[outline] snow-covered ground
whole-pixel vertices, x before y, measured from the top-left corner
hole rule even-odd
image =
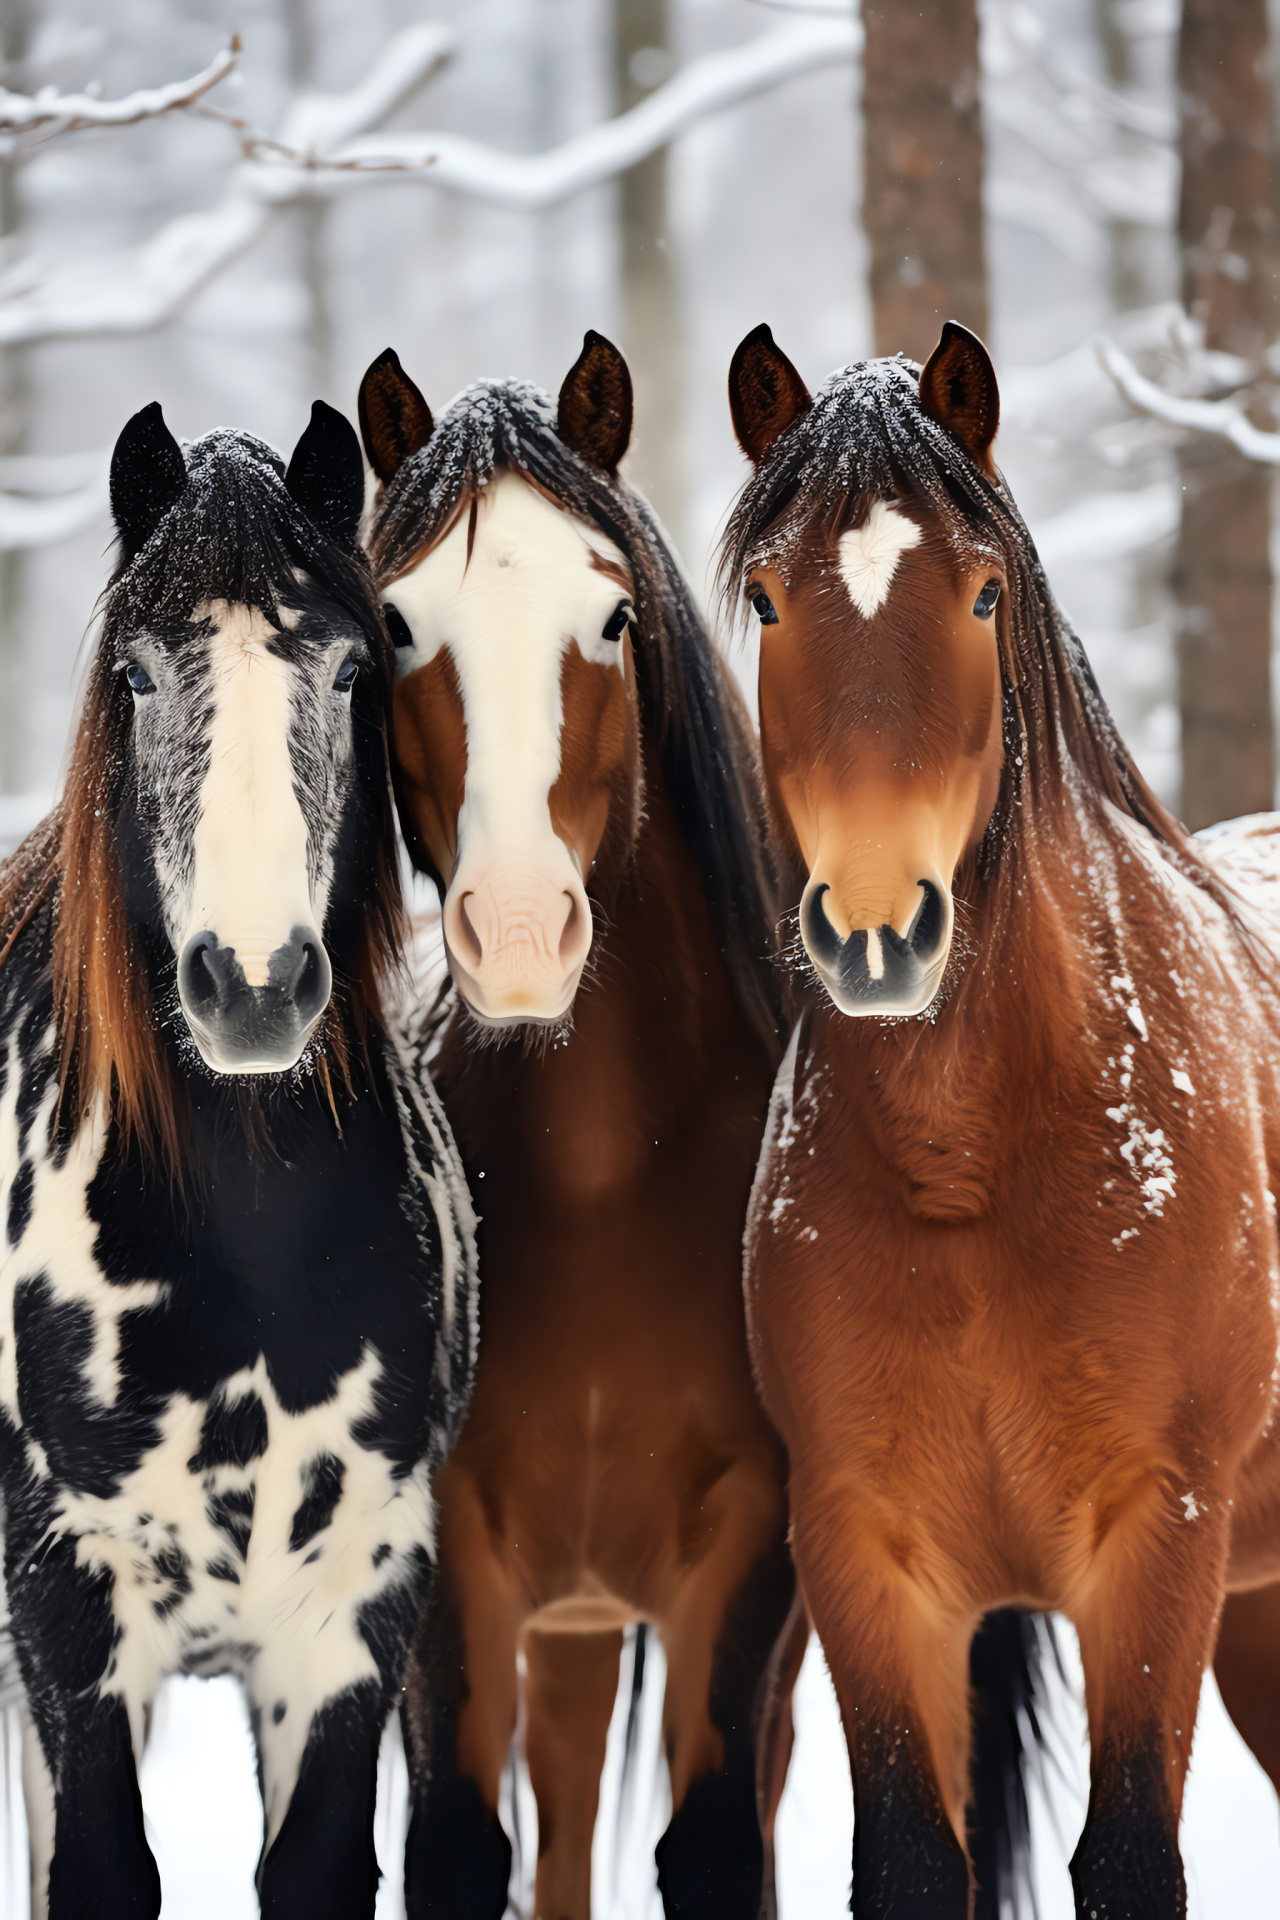
[[[161,1694],[141,1780],[148,1832],[160,1866],[166,1920],[257,1920],[253,1878],[262,1829],[249,1724],[237,1681],[188,1679],[167,1682]],[[1211,1678],[1202,1697],[1182,1828],[1191,1920],[1270,1920],[1280,1904],[1280,1811],[1270,1783],[1234,1731]],[[846,1750],[829,1676],[815,1639],[802,1669],[795,1699],[797,1741],[777,1829],[781,1920],[837,1920],[848,1911],[853,1810]],[[619,1823],[620,1762],[630,1684],[628,1649],[602,1785],[593,1877],[596,1920],[661,1920],[651,1849],[670,1812],[659,1747],[660,1695],[657,1684],[646,1686],[628,1817]],[[1067,1864],[1083,1819],[1087,1760],[1074,1639],[1059,1623],[1070,1686],[1057,1689],[1049,1797],[1033,1777],[1031,1794],[1038,1920],[1073,1920]],[[397,1872],[405,1837],[407,1778],[398,1732],[393,1725],[383,1741],[375,1838],[385,1874],[377,1920],[402,1920]],[[528,1920],[537,1820],[526,1780],[509,1775],[504,1811],[510,1829],[513,1784],[520,1840],[509,1920]],[[7,1920],[26,1920],[21,1815],[11,1799],[0,1868],[0,1911]],[[661,1655],[650,1656],[649,1674],[656,1684],[661,1673]]]

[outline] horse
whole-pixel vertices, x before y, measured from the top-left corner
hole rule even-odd
[[[144,1831],[137,1770],[158,1685],[167,1674],[239,1674],[251,1709],[266,1823],[257,1883],[264,1915],[372,1919],[378,1878],[372,1826],[377,1752],[427,1586],[435,1520],[429,1480],[459,1422],[472,1370],[476,1314],[473,1224],[464,1178],[435,1097],[416,1082],[379,1013],[379,982],[396,964],[403,915],[387,746],[393,656],[358,540],[364,468],[351,424],[319,401],[289,463],[249,434],[222,428],[180,447],[155,402],[128,421],[113,451],[110,494],[119,541],[61,803],[0,870],[0,1467],[12,1625],[30,1717],[24,1759],[36,1915],[158,1916],[162,1889]]]
[[[807,996],[777,1078],[746,1231],[747,1318],[763,1398],[788,1448],[794,1560],[839,1696],[855,1784],[854,1914],[960,1920],[974,1898],[964,1833],[971,1735],[967,1661],[975,1622],[992,1607],[1062,1611],[1077,1627],[1092,1749],[1089,1808],[1070,1870],[1082,1920],[1170,1920],[1186,1911],[1177,1829],[1200,1687],[1227,1587],[1257,1588],[1280,1577],[1275,1408],[1278,971],[1258,921],[1147,787],[1124,748],[992,455],[1000,401],[992,361],[974,335],[949,322],[924,370],[898,356],[844,367],[812,395],[765,325],[741,342],[729,371],[731,418],[753,469],[726,526],[721,584],[759,617],[761,745],[768,805],[791,864],[792,960]]]
[[[500,1917],[506,1904],[512,1849],[498,1819],[499,1786],[517,1723],[517,1664],[523,1662],[527,1761],[538,1810],[537,1912],[588,1920],[594,1819],[625,1625],[637,1621],[659,1632],[668,1663],[663,1725],[673,1811],[656,1853],[665,1912],[756,1920],[771,1875],[756,1800],[755,1729],[793,1599],[781,1447],[754,1392],[741,1295],[741,1232],[780,1041],[768,862],[751,729],[650,508],[617,475],[632,423],[631,375],[617,348],[591,332],[556,401],[518,381],[484,381],[465,390],[437,420],[390,350],[371,365],[359,395],[365,449],[380,485],[366,540],[397,650],[392,753],[403,825],[415,864],[436,882],[453,992],[431,1041],[432,1067],[477,1200],[483,1293],[476,1391],[452,1457],[436,1477],[440,1564],[407,1682],[414,1801],[406,1861],[409,1913]]]

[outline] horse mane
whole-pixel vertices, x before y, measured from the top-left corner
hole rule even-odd
[[[480,381],[462,392],[439,418],[427,443],[402,463],[377,504],[368,544],[375,575],[383,586],[404,573],[447,532],[465,506],[503,469],[518,472],[565,510],[605,533],[626,557],[634,578],[638,637],[635,653],[642,725],[654,743],[681,827],[698,866],[731,977],[748,1014],[775,1045],[780,1016],[779,979],[772,961],[776,908],[756,750],[745,709],[718,656],[659,522],[646,501],[624,481],[590,465],[558,437],[554,401],[528,382]]]
[[[1103,812],[1104,801],[1145,828],[1166,858],[1223,907],[1254,962],[1270,975],[1275,968],[1241,917],[1238,897],[1201,857],[1184,827],[1158,799],[1133,761],[1099,688],[1081,641],[1052,593],[1032,538],[1005,482],[983,474],[956,436],[926,414],[919,400],[920,365],[901,355],[852,364],[832,373],[813,396],[813,405],[786,429],[748,480],[726,523],[718,572],[720,598],[732,622],[741,618],[741,585],[748,566],[767,560],[785,576],[815,532],[830,537],[859,522],[875,497],[916,498],[936,510],[960,551],[996,548],[1005,558],[1010,613],[1000,636],[1006,758],[1002,790],[983,853],[991,860],[1020,801],[1043,812],[1070,781]]]
[[[160,1037],[168,1006],[157,1003],[154,974],[173,969],[172,957],[148,956],[141,929],[128,910],[117,826],[133,777],[129,701],[123,700],[115,662],[136,632],[176,635],[202,603],[217,600],[259,607],[273,625],[303,589],[335,601],[365,636],[372,658],[381,723],[377,744],[357,738],[357,759],[382,770],[363,782],[377,853],[364,900],[358,967],[350,979],[335,970],[334,993],[314,1056],[316,1072],[336,1120],[330,1065],[347,1085],[347,1026],[362,1037],[368,1016],[379,1017],[378,981],[400,962],[403,915],[386,749],[394,657],[363,554],[340,547],[317,527],[285,489],[283,463],[273,449],[245,433],[219,428],[184,447],[189,483],[131,564],[118,564],[101,599],[101,633],[89,665],[62,799],[0,868],[0,970],[10,963],[26,929],[46,920],[57,1040],[61,1122],[72,1134],[98,1105],[111,1117],[123,1145],[134,1141],[176,1175],[184,1157],[184,1101],[172,1049]]]

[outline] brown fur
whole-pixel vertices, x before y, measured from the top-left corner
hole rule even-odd
[[[1028,674],[1028,575],[1011,547],[1004,555],[1005,611],[987,626],[987,671],[961,673],[955,638],[983,572],[981,528],[962,529],[904,483],[905,508],[927,529],[873,621],[857,615],[834,574],[831,519],[792,531],[786,559],[748,572],[772,597],[779,621],[761,632],[762,744],[769,794],[806,875],[821,846],[850,926],[867,926],[909,883],[918,844],[945,845],[959,909],[954,952],[941,997],[921,1020],[847,1018],[823,1000],[802,1017],[792,1094],[775,1112],[746,1235],[751,1344],[767,1405],[788,1445],[796,1565],[837,1686],[865,1826],[854,1913],[884,1913],[875,1827],[894,1779],[918,1793],[901,1841],[937,1831],[931,1862],[961,1858],[969,1784],[968,1643],[984,1611],[1006,1605],[1063,1610],[1080,1632],[1093,1754],[1093,1798],[1073,1870],[1084,1907],[1160,1915],[1184,1910],[1175,1839],[1200,1685],[1229,1578],[1254,1585],[1280,1578],[1280,1457],[1264,1435],[1273,1416],[1280,1009],[1276,970],[1177,827],[1136,785],[1078,668]],[[991,738],[990,681],[997,673],[1022,728],[997,783],[958,775]],[[1249,1628],[1241,1607],[1223,1625],[1238,1671]],[[1059,709],[1066,757],[1047,726],[1024,723]],[[930,1914],[964,1913],[963,1893],[923,1907]],[[1165,1154],[1177,1191],[1161,1193]]]

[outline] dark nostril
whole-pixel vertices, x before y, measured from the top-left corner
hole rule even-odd
[[[907,937],[909,946],[918,958],[927,958],[934,954],[941,942],[945,929],[945,904],[942,890],[927,880],[922,879],[917,883],[923,891],[924,897],[916,913]]]
[[[203,932],[192,937],[183,953],[179,967],[179,991],[184,1002],[195,1010],[204,1011],[217,1005],[231,985],[235,961],[234,950],[220,948],[215,935]]]
[[[304,1017],[311,1018],[321,1010],[328,995],[328,985],[324,977],[325,972],[318,949],[312,942],[306,942],[303,949],[303,963],[293,993],[294,1002]]]

